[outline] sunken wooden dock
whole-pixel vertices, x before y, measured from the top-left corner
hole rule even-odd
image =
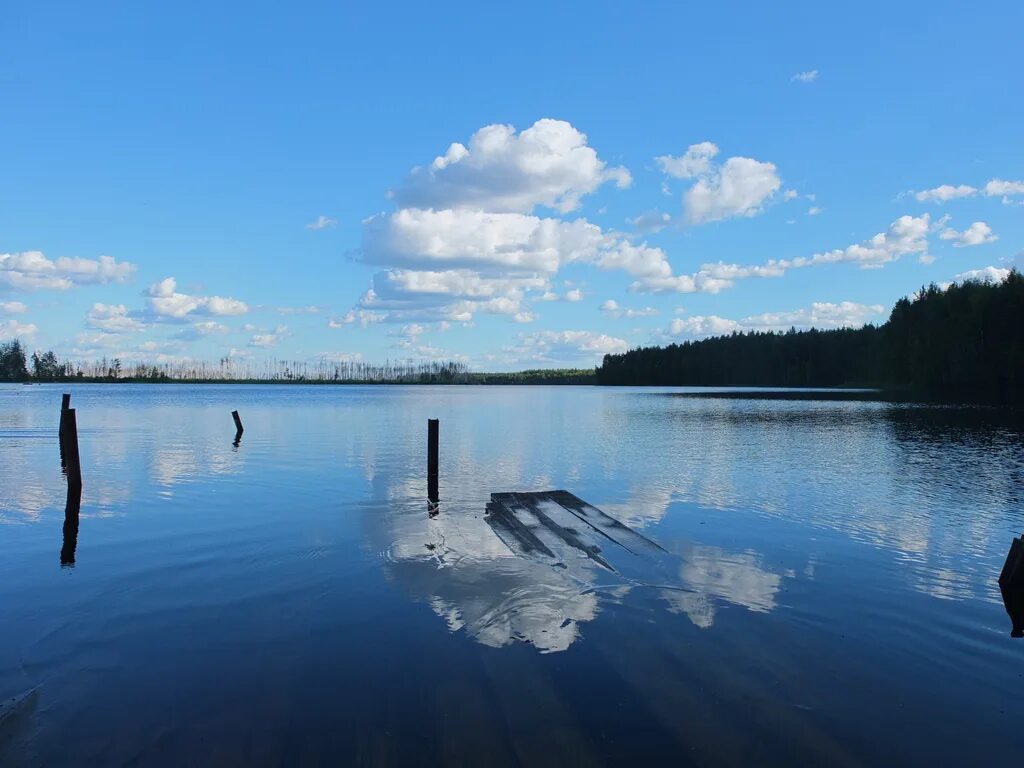
[[[647,555],[664,553],[663,547],[564,489],[539,492],[525,492],[493,493],[487,508],[487,521],[496,534],[515,554],[526,557],[549,559],[557,565],[565,565],[567,560],[584,557],[608,571],[618,572],[615,561],[625,555]]]

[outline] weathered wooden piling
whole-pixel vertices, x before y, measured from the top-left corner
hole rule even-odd
[[[58,433],[60,456],[62,469],[66,469],[66,463],[64,451],[64,442],[63,438],[65,413],[70,407],[70,401],[71,395],[65,392],[62,396],[62,402]]]
[[[67,479],[69,489],[81,494],[82,484],[78,438],[76,412],[72,407],[63,412],[63,428],[61,438],[65,460]]]
[[[439,419],[428,419],[428,444],[427,448],[428,468],[428,497],[430,502],[435,504],[439,501],[438,482],[439,448]]]
[[[235,447],[239,445],[244,430],[238,410],[232,411],[232,416],[236,427],[236,431],[234,443]]]

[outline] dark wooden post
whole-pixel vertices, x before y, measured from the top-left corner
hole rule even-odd
[[[65,392],[62,396],[62,402],[58,433],[61,462],[62,469],[66,468],[66,463],[64,451],[64,438],[63,440],[65,412],[70,408],[70,401],[71,395]]]
[[[236,432],[234,445],[238,446],[244,430],[238,410],[232,411],[232,415],[236,428]]]
[[[428,497],[431,502],[436,504],[439,500],[438,485],[439,441],[439,419],[428,419]]]
[[[82,487],[82,480],[78,439],[76,413],[75,409],[70,408],[63,412],[63,420],[64,426],[62,440],[66,462],[66,467],[69,490],[74,490],[80,494]]]

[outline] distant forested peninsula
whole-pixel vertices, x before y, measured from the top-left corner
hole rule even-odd
[[[819,387],[864,386],[903,390],[926,398],[966,402],[1024,404],[1024,277],[1014,269],[1004,281],[998,283],[967,281],[943,288],[933,284],[896,303],[886,324],[852,329],[740,333],[665,346],[638,348],[622,354],[606,355],[596,374],[599,385],[628,385]]]

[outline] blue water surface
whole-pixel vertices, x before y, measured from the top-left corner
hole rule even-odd
[[[1024,747],[1024,640],[1013,639],[996,580],[1012,537],[1024,531],[1024,432],[1018,419],[999,411],[863,401],[692,398],[684,390],[545,387],[73,385],[0,385],[0,698],[21,697],[0,722],[1,765],[639,765],[992,765],[1017,763]],[[665,555],[610,572],[585,559],[558,567],[513,553],[486,522],[490,493],[565,488],[662,545]],[[56,439],[61,395],[66,390],[76,410],[84,485],[77,541],[64,539],[66,488]],[[441,419],[440,507],[427,514],[426,419]],[[230,412],[239,409],[246,431],[236,447]]]

